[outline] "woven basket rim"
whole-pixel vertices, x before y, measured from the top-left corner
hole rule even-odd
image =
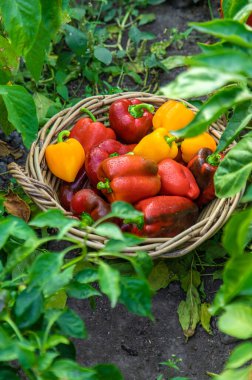
[[[79,110],[83,107],[87,108],[94,114],[98,121],[107,122],[108,118],[106,115],[110,104],[118,99],[127,98],[137,98],[145,102],[153,104],[157,108],[167,100],[167,97],[148,93],[138,92],[130,91],[132,92],[124,92],[111,95],[99,95],[86,98],[82,100],[73,106],[65,109],[53,116],[39,131],[37,140],[33,143],[27,158],[25,170],[21,168],[15,163],[9,164],[9,170],[26,192],[42,210],[53,208],[61,209],[68,216],[73,215],[69,212],[66,212],[60,204],[57,195],[57,191],[60,181],[49,172],[45,160],[44,155],[47,145],[55,141],[55,138],[60,131],[67,128],[70,129],[79,118],[84,116]],[[145,238],[143,244],[138,246],[128,247],[123,251],[127,255],[133,255],[140,250],[148,252],[151,257],[155,258],[159,257],[174,258],[182,256],[190,252],[212,236],[220,229],[230,216],[236,207],[243,192],[243,190],[233,197],[222,199],[217,198],[206,207],[202,211],[196,224],[172,238]],[[81,240],[85,239],[88,247],[95,249],[102,249],[107,239],[96,234],[92,229],[82,230],[78,228],[70,228],[69,235]],[[214,137],[217,142],[225,129],[221,119],[209,126],[209,133]],[[198,111],[197,107],[182,99],[177,99],[185,104],[196,113]]]

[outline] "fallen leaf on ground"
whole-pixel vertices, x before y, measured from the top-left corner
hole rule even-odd
[[[24,200],[23,200],[17,195],[11,191],[9,191],[9,192],[5,197],[4,206],[7,212],[12,215],[19,217],[28,222],[31,213],[30,208]]]
[[[11,155],[16,159],[17,159],[23,156],[23,152],[18,148],[13,148],[13,147],[9,145],[5,142],[1,140],[0,141],[0,157],[5,157]]]

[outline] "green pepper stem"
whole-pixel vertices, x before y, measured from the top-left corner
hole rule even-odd
[[[174,137],[164,136],[164,138],[167,144],[171,147],[173,142],[177,140],[177,137],[173,136]]]
[[[218,166],[220,164],[221,156],[221,155],[217,153],[214,153],[210,155],[206,158],[206,162],[211,165],[214,166]]]
[[[135,118],[139,118],[143,116],[145,110],[149,111],[150,113],[154,113],[155,109],[154,105],[143,103],[140,104],[131,105],[128,107],[128,111],[132,117],[133,116]]]
[[[66,130],[61,131],[58,135],[57,140],[58,144],[59,143],[63,142],[64,137],[68,137],[70,135],[70,131]]]
[[[92,226],[94,224],[94,220],[89,213],[85,212],[84,211],[81,215],[81,227]]]
[[[85,113],[91,118],[93,122],[96,122],[97,120],[91,111],[86,108],[82,107],[80,111],[83,113]]]
[[[112,153],[108,156],[110,157],[114,157],[119,156],[119,153],[115,152],[113,153]]]
[[[107,190],[108,193],[111,193],[112,191],[111,187],[110,186],[110,182],[108,178],[107,179],[106,177],[104,182],[102,181],[98,182],[97,187],[98,190]]]

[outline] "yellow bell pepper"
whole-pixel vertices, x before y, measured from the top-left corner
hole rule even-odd
[[[164,128],[158,128],[158,129],[149,134],[144,137],[140,141],[133,150],[134,154],[141,156],[145,158],[153,160],[157,163],[162,160],[166,158],[172,158],[172,159],[176,157],[178,153],[178,148],[175,140],[177,138],[166,132],[168,131]]]
[[[46,148],[45,155],[46,161],[49,168],[52,173],[57,177],[68,182],[73,182],[76,177],[78,172],[84,163],[85,159],[85,153],[83,148],[79,141],[73,138],[63,141],[63,137],[70,135],[70,131],[62,131],[58,136],[58,140],[57,144],[50,145]]]
[[[181,144],[182,159],[187,163],[194,157],[201,148],[208,148],[212,150],[213,153],[216,149],[216,143],[214,139],[209,133],[205,132],[197,136],[190,138],[185,138]]]
[[[183,128],[191,122],[195,116],[193,111],[188,108],[181,102],[173,100],[169,100],[158,108],[152,120],[154,129],[161,128],[165,128],[167,131],[178,130]]]

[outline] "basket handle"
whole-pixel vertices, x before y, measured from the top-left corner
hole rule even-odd
[[[8,166],[9,173],[13,176],[22,187],[27,195],[43,210],[50,208],[58,208],[65,211],[56,199],[55,194],[51,188],[47,185],[29,176],[27,172],[17,164],[15,162],[11,162]]]

